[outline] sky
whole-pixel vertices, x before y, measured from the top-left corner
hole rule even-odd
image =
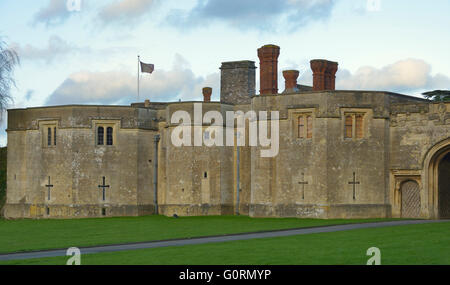
[[[202,100],[202,87],[213,87],[213,100],[219,100],[221,61],[252,60],[259,66],[256,49],[266,44],[275,44],[281,47],[279,62],[279,90],[285,89],[281,70],[296,69],[301,71],[300,84],[312,84],[309,60],[319,58],[340,62],[335,89],[348,90],[371,90],[390,91],[415,96],[427,91],[439,89],[450,89],[450,38],[448,33],[450,26],[450,1],[444,0],[176,0],[0,0],[0,38],[19,54],[21,64],[15,70],[16,87],[10,91],[14,101],[8,108],[19,108],[75,104],[101,104],[126,105],[137,101],[137,84],[138,54],[143,62],[155,64],[154,74],[141,74],[141,101],[148,99],[155,101]],[[6,145],[6,114],[2,114],[0,125],[0,146]]]

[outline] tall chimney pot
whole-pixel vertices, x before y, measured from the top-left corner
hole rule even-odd
[[[208,87],[204,87],[202,91],[203,91],[204,102],[209,102],[211,101],[212,89],[213,88]]]
[[[313,60],[309,63],[311,63],[311,68],[313,72],[313,90],[318,91],[335,90],[335,85],[336,73],[338,69],[338,63],[326,60],[319,59],[317,60]]]
[[[278,59],[280,52],[280,47],[275,45],[265,45],[258,50],[258,56],[260,60],[260,95],[278,94]]]
[[[283,93],[294,93],[299,91],[298,87],[297,86],[297,80],[299,76],[299,71],[297,70],[286,70],[282,72],[285,79],[285,89]]]

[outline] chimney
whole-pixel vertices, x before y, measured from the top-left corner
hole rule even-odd
[[[338,63],[326,60],[311,60],[311,68],[313,72],[313,90],[318,91],[335,90],[335,85],[336,73],[338,69]]]
[[[150,107],[150,101],[148,98],[146,101],[145,99],[144,106],[146,108]]]
[[[277,83],[278,75],[278,59],[280,52],[280,47],[275,45],[266,45],[258,49],[258,56],[260,60],[260,94],[263,95],[274,94],[278,94],[278,81]]]
[[[295,93],[299,91],[299,89],[297,85],[297,80],[299,76],[299,71],[297,70],[286,70],[282,72],[285,79],[285,89],[283,93]]]
[[[203,87],[203,96],[204,100],[202,101],[206,102],[210,102],[211,100],[212,90],[213,89],[209,87],[205,87],[204,89]]]
[[[228,104],[251,104],[251,97],[255,95],[256,67],[254,61],[235,61],[233,62],[223,62],[221,68],[221,79],[220,102]]]

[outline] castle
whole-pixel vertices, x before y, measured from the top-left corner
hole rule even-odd
[[[3,214],[8,218],[67,218],[154,215],[227,215],[238,214],[256,217],[341,218],[379,218],[392,217],[437,219],[450,217],[450,103],[441,103],[389,92],[334,90],[338,63],[325,60],[312,60],[313,87],[297,85],[298,70],[283,71],[286,89],[278,93],[278,60],[280,48],[274,45],[266,45],[257,50],[260,63],[260,95],[255,94],[256,65],[253,61],[223,62],[221,68],[220,102],[211,102],[211,88],[204,88],[203,115],[213,110],[225,116],[226,112],[277,111],[279,115],[279,150],[273,158],[260,156],[264,146],[174,146],[170,135],[181,123],[173,123],[172,116],[176,111],[185,111],[193,117],[196,102],[138,103],[127,106],[112,106],[74,105],[8,110],[8,156],[7,201]],[[202,123],[200,128],[207,130],[212,124]],[[204,137],[212,135],[205,131]],[[248,127],[245,134],[249,137]]]

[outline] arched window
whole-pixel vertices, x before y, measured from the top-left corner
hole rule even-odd
[[[104,145],[104,128],[102,127],[98,127],[98,134],[97,139],[98,145]]]
[[[49,148],[53,148],[57,143],[57,124],[56,122],[54,123],[45,124],[41,130],[42,143],[42,147]]]
[[[355,121],[356,127],[356,137],[359,138],[363,138],[364,134],[363,129],[363,116],[361,115],[357,115],[356,118],[356,123]]]
[[[298,117],[298,138],[305,139],[312,139],[313,135],[313,119],[312,115],[308,114],[303,114]]]
[[[313,123],[312,116],[307,116],[306,120],[307,122],[307,138],[310,139],[312,138],[312,133],[313,125],[312,125]]]
[[[48,135],[47,140],[48,146],[51,146],[52,140],[52,133],[51,128],[48,128]]]
[[[302,116],[301,115],[298,119],[298,138],[305,138],[305,126],[304,117]]]
[[[347,115],[345,118],[345,138],[351,138],[353,137],[352,133],[353,129],[353,117],[351,115]]]
[[[113,145],[113,129],[112,127],[108,127],[107,130],[107,145]]]

